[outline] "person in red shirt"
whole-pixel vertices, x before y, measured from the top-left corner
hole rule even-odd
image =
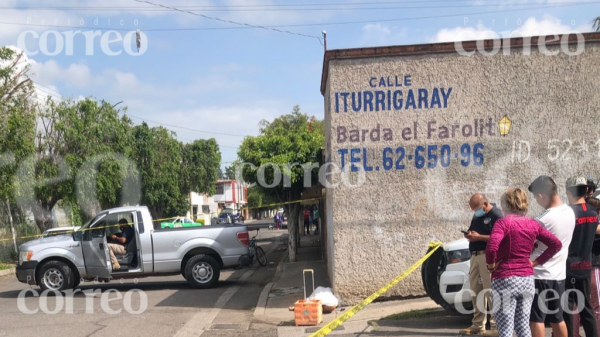
[[[303,213],[304,225],[305,235],[310,235],[310,212],[308,209],[308,207],[305,207]]]
[[[600,236],[597,231],[600,231],[600,225],[598,227],[594,240],[592,252],[591,294],[591,303],[596,319],[596,323],[597,327],[600,326]],[[600,211],[600,200],[595,196],[597,188],[597,186],[592,176],[590,174],[587,178],[588,182],[586,198],[585,199],[586,203],[594,207],[598,211]],[[579,317],[574,317],[574,326],[579,326]],[[574,331],[574,337],[580,337],[575,333],[578,331]]]
[[[588,187],[588,181],[586,177],[580,176],[575,176],[567,179],[566,183],[567,197],[576,217],[575,229],[573,233],[573,238],[569,247],[569,254],[567,260],[567,272],[566,293],[568,293],[568,308],[572,313],[577,300],[577,294],[583,294],[584,301],[583,308],[576,308],[586,336],[598,336],[597,324],[590,299],[591,288],[592,252],[594,240],[598,225],[598,214],[595,208],[585,201]],[[578,334],[578,326],[574,322],[574,315],[565,311],[564,316],[568,331],[568,336],[573,337]]]
[[[487,268],[491,271],[493,303],[497,329],[500,337],[512,337],[515,330],[518,337],[531,337],[529,322],[531,309],[535,290],[533,275],[533,266],[542,265],[555,255],[562,247],[562,243],[555,236],[532,219],[525,216],[528,210],[528,203],[527,194],[518,188],[508,190],[501,196],[501,206],[505,217],[496,221],[491,233],[486,249],[486,258]],[[529,260],[537,239],[548,247],[538,258],[533,261]]]

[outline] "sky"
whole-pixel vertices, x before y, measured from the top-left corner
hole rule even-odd
[[[449,1],[415,0],[221,0],[203,1],[181,0],[148,0],[153,4],[131,0],[38,1],[22,0],[0,0],[0,45],[25,46],[39,95],[77,99],[88,97],[120,104],[136,125],[145,120],[151,126],[162,125],[176,133],[179,140],[186,142],[201,138],[215,138],[221,146],[223,167],[237,158],[237,148],[245,135],[257,135],[259,120],[272,120],[299,105],[304,113],[323,119],[323,98],[319,91],[323,58],[322,31],[327,31],[327,49],[337,49],[391,45],[399,45],[480,39],[509,34],[527,36],[574,31],[590,32],[593,18],[600,15],[600,0],[471,0]],[[109,30],[117,30],[121,36],[139,29],[142,33],[142,53],[136,53],[135,40],[121,41]],[[93,41],[82,34],[101,31]],[[64,34],[76,32],[70,45]],[[106,55],[102,40],[110,52],[121,55]],[[125,45],[134,52],[128,53]]]

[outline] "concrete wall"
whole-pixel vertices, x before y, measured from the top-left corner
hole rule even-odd
[[[509,55],[483,56],[479,54],[467,57],[452,53],[408,56],[337,59],[330,60],[325,91],[327,150],[326,157],[339,166],[343,160],[339,150],[349,152],[344,156],[346,173],[352,183],[362,174],[366,181],[359,187],[352,188],[343,184],[327,190],[328,239],[334,249],[328,252],[330,277],[336,291],[346,303],[357,302],[391,280],[425,254],[429,240],[451,241],[463,237],[459,230],[468,228],[472,214],[467,204],[472,192],[484,192],[494,203],[508,186],[525,188],[537,175],[548,174],[555,178],[560,188],[559,193],[564,199],[564,183],[567,177],[577,171],[598,175],[600,158],[600,47],[598,43],[588,43],[580,56],[569,56],[562,52],[555,56],[544,56],[534,49],[531,56],[513,48]],[[385,97],[379,111],[354,112],[348,95],[348,112],[343,112],[342,93],[371,91],[376,98],[379,89]],[[415,168],[416,146],[423,146],[427,162],[427,145],[436,145],[439,158],[442,144],[450,147],[449,165],[443,168],[439,159],[435,168]],[[387,296],[424,295],[418,270],[390,291]],[[417,100],[419,88],[427,91],[429,108],[407,105],[408,89],[412,89]],[[361,130],[359,140],[338,142],[338,127]],[[394,109],[394,99],[387,100],[388,91],[403,90],[402,110]],[[499,136],[499,120],[506,115],[513,123],[509,135]],[[442,99],[431,108],[435,88],[439,97],[443,87],[446,93],[452,88],[445,109]],[[405,147],[405,157],[400,163],[405,169],[396,169],[397,147]],[[385,147],[393,160],[392,169],[385,171],[383,159]],[[483,156],[482,166],[475,165],[474,144],[484,145],[476,151]],[[471,154],[467,165],[460,151],[463,144],[468,144]],[[531,199],[530,215],[534,216],[542,210]],[[370,130],[381,130],[380,141],[370,139]],[[448,126],[449,138],[440,138],[440,126]],[[351,172],[351,152],[354,148],[355,167],[361,172]],[[384,140],[384,129],[389,129],[393,139]],[[474,119],[478,120],[478,135],[474,134]],[[340,182],[341,175],[332,175],[332,182]],[[404,76],[410,76],[411,85],[405,86]],[[365,172],[365,149],[368,167],[373,170]],[[436,130],[428,136],[428,125],[432,127]],[[386,87],[378,87],[383,76]],[[395,88],[397,75],[402,86]],[[452,138],[452,124],[458,126]],[[362,130],[369,130],[363,141]],[[559,47],[548,47],[553,51]]]
[[[215,202],[232,202],[233,200],[233,196],[234,192],[231,183],[220,183],[223,187],[223,194],[215,194],[213,197]]]

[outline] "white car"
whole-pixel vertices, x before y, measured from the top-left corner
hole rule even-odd
[[[57,227],[59,228],[55,228],[49,229],[47,230],[42,233],[42,238],[46,237],[50,237],[62,235],[70,235],[75,231],[81,227]]]
[[[456,312],[456,306],[461,305],[466,309],[472,308],[469,280],[470,261],[469,242],[465,238],[445,244],[434,253],[422,266],[422,278],[424,287],[429,297],[446,310]]]

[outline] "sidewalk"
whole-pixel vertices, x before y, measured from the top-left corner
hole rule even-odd
[[[329,335],[334,336],[402,336],[407,337],[430,336],[440,336],[451,337],[458,336],[458,331],[471,325],[471,316],[458,315],[447,312],[428,297],[414,299],[371,303]],[[327,264],[322,259],[321,245],[317,236],[301,236],[301,244],[297,257],[298,262],[293,263],[287,262],[287,255],[278,266],[277,271],[272,283],[267,284],[261,295],[254,314],[255,322],[261,322],[277,326],[277,335],[283,337],[300,337],[309,336],[331,321],[344,314],[350,307],[339,307],[333,312],[329,314],[324,314],[324,322],[316,327],[295,327],[294,313],[287,308],[293,306],[296,301],[304,297],[302,273],[304,269],[313,269],[315,274],[315,288],[319,286],[330,287],[330,283],[327,275]],[[551,336],[551,329],[546,328],[546,336]],[[309,293],[313,288],[307,284]]]
[[[293,306],[296,301],[304,297],[302,273],[304,269],[313,269],[315,274],[315,288],[319,286],[330,287],[330,283],[327,275],[327,264],[322,259],[321,245],[316,236],[302,236],[298,256],[298,262],[292,263],[284,261],[279,265],[278,270],[273,282],[267,285],[264,290],[254,315],[256,320],[278,325],[278,336],[294,337],[307,336],[315,332],[321,327],[343,314],[349,307],[340,307],[330,314],[324,314],[324,322],[317,327],[295,327],[294,313],[287,308]],[[428,298],[422,298],[409,300],[372,303],[354,316],[330,335],[345,335],[349,336],[366,335],[391,335],[406,329],[394,326],[396,321],[382,321],[375,323],[371,322],[390,315],[414,310],[429,309],[439,309],[436,304]],[[407,327],[407,331],[400,334],[404,336],[412,335],[412,327]],[[456,335],[457,329],[465,324],[461,322],[458,326],[448,329]],[[423,335],[422,331],[416,332],[415,336]],[[425,331],[430,330],[431,324],[430,321]],[[433,336],[440,336],[444,334],[429,334]],[[313,291],[308,283],[309,291]],[[464,321],[469,323],[469,317]]]

